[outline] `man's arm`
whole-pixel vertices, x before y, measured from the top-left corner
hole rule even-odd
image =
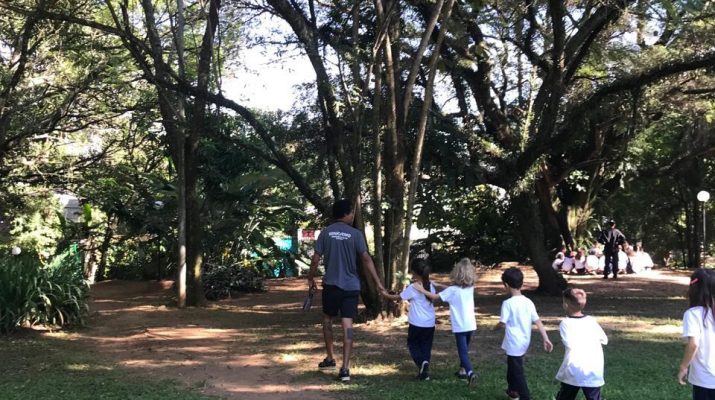
[[[373,261],[367,250],[360,255],[362,262],[364,266],[368,270],[369,274],[373,279],[378,289],[381,293],[386,291],[376,271]]]
[[[312,256],[310,268],[308,275],[308,279],[309,285],[311,288],[314,284],[314,278],[321,260],[321,254],[319,254],[316,250]]]

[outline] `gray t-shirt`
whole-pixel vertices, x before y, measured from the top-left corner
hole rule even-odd
[[[334,285],[342,289],[351,291],[360,290],[360,280],[357,271],[357,256],[367,251],[367,246],[362,232],[342,222],[335,222],[322,230],[315,244],[315,251],[319,254],[323,256],[326,272],[323,280],[323,284]]]

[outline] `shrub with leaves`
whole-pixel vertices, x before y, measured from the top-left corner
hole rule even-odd
[[[88,286],[83,277],[81,260],[74,254],[67,252],[54,257],[47,265],[42,264],[37,257],[26,255],[0,258],[0,332],[8,332],[25,323],[32,325],[43,324],[64,327],[82,325],[88,313]]]
[[[232,292],[253,292],[265,290],[264,279],[262,275],[253,267],[246,267],[239,265],[216,265],[206,264],[203,279],[205,293],[207,300],[217,300],[229,297]]]

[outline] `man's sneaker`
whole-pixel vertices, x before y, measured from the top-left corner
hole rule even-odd
[[[422,380],[429,380],[429,362],[427,361],[423,361],[419,372],[419,379]]]
[[[468,376],[468,382],[467,380],[468,387],[472,388],[476,386],[477,382],[477,374],[472,371]]]
[[[330,369],[334,369],[336,367],[336,363],[334,359],[330,359],[326,358],[321,362],[319,364],[319,369],[324,370]]]
[[[338,379],[343,382],[349,382],[350,380],[350,374],[348,369],[344,368],[340,368],[339,374],[338,375]]]
[[[462,371],[458,371],[454,374],[458,379],[463,380],[467,380],[468,378],[467,374],[465,373],[460,372]]]
[[[519,400],[519,395],[517,392],[507,389],[505,390],[505,394],[506,394],[508,399],[513,400]]]

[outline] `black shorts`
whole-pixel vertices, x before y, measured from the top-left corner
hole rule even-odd
[[[322,305],[323,313],[331,317],[337,317],[339,314],[341,318],[349,318],[354,319],[357,315],[357,311],[360,291],[347,291],[333,285],[324,285],[322,293]]]

